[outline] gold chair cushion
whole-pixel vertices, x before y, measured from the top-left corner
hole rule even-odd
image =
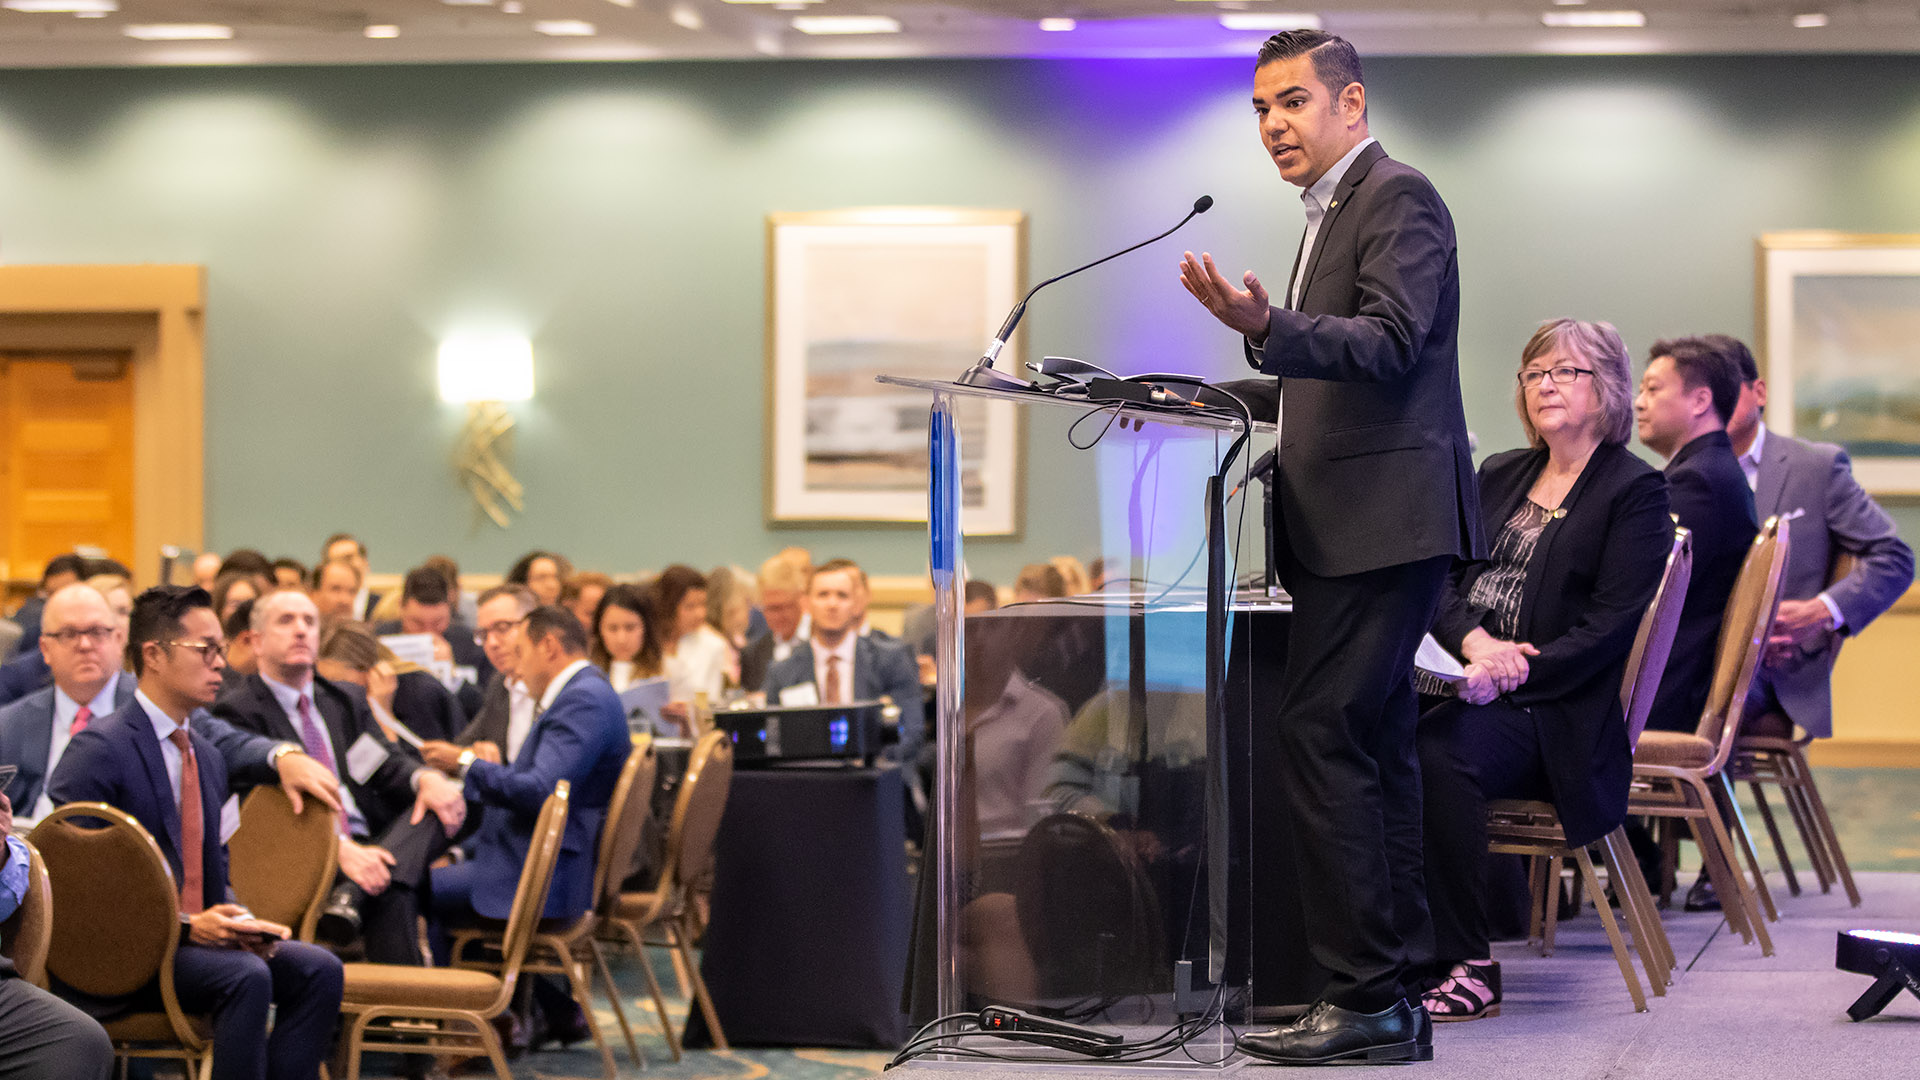
[[[1792,740],[1793,736],[1793,722],[1783,713],[1770,711],[1763,713],[1750,715],[1744,719],[1741,729],[1741,736],[1773,738]]]
[[[1684,768],[1704,768],[1713,761],[1715,746],[1707,740],[1689,732],[1679,732],[1650,730],[1643,733],[1634,753],[1634,761],[1639,764]]]
[[[164,1011],[153,1011],[128,1014],[103,1023],[104,1030],[115,1043],[148,1043],[177,1044],[177,1036]],[[187,1017],[191,1028],[203,1040],[211,1040],[212,1030],[209,1022],[199,1017]]]
[[[427,1008],[482,1010],[493,1004],[501,991],[501,980],[492,973],[467,969],[423,968],[392,964],[348,963],[344,965],[344,1002],[365,1005],[416,1005]]]

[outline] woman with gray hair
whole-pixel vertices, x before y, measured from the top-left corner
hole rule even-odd
[[[1434,948],[1424,1004],[1436,1022],[1496,1015],[1501,997],[1498,963],[1491,959],[1485,899],[1488,801],[1507,797],[1552,801],[1572,846],[1603,837],[1624,819],[1632,755],[1618,692],[1640,620],[1658,585],[1673,535],[1664,476],[1630,452],[1632,378],[1627,349],[1611,325],[1560,319],[1542,325],[1523,349],[1514,400],[1530,447],[1493,455],[1480,466],[1478,480],[1489,558],[1457,566],[1441,599],[1433,636],[1465,663],[1467,677],[1455,696],[1422,716],[1417,741],[1423,773],[1425,872]]]

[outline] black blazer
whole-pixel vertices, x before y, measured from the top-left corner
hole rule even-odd
[[[369,827],[369,835],[378,836],[414,803],[411,776],[422,764],[409,747],[388,740],[371,713],[364,691],[355,686],[333,682],[316,675],[313,680],[315,704],[329,733],[340,781],[347,787]],[[261,675],[250,675],[216,701],[212,713],[239,728],[303,746],[296,720],[286,714]],[[362,735],[370,735],[388,751],[387,759],[363,783],[353,780],[347,761],[348,751]]]
[[[490,741],[505,752],[510,714],[510,695],[504,674],[496,672],[486,686],[479,709],[474,714],[471,720],[453,741],[461,745],[470,745],[479,741]]]
[[[1282,569],[1295,562],[1318,576],[1342,576],[1443,555],[1473,558],[1485,555],[1458,371],[1459,276],[1455,236],[1449,210],[1423,174],[1390,158],[1377,143],[1363,149],[1338,184],[1306,265],[1294,269],[1304,279],[1298,311],[1271,307],[1268,335],[1258,352],[1249,347],[1249,359],[1261,372],[1284,380],[1274,543]]]
[[[751,639],[740,652],[740,684],[743,690],[754,693],[763,689],[767,674],[773,663],[773,655],[776,644],[774,634],[770,631]]]
[[[421,670],[403,672],[397,676],[392,708],[395,717],[424,740],[451,740],[467,725],[467,716],[460,700],[429,672]]]
[[[1520,601],[1518,640],[1533,644],[1542,654],[1529,660],[1529,678],[1506,698],[1532,715],[1554,801],[1571,845],[1585,844],[1610,832],[1625,816],[1632,756],[1619,697],[1625,665],[1642,618],[1658,586],[1673,537],[1665,479],[1622,445],[1599,446],[1561,504],[1567,514],[1546,523],[1529,563]],[[1509,451],[1489,458],[1478,472],[1484,531],[1493,535],[1515,513],[1546,465],[1549,453],[1545,449]],[[1457,655],[1466,633],[1489,622],[1489,611],[1467,602],[1473,585],[1490,563],[1459,563],[1442,597],[1434,637]]]
[[[1720,628],[1730,594],[1758,528],[1754,498],[1724,430],[1700,436],[1679,449],[1666,468],[1671,508],[1680,525],[1692,531],[1693,572],[1668,662],[1650,711],[1648,728],[1689,732],[1696,730],[1708,693]]]

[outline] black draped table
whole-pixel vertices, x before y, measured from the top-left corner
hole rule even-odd
[[[908,952],[911,907],[905,862],[904,787],[898,767],[855,768],[828,766],[736,769],[716,843],[713,894],[700,968],[729,1041],[737,1045],[784,1046],[896,1047],[907,1031],[900,998]],[[685,1038],[689,1046],[711,1045],[701,1011],[692,1009]]]

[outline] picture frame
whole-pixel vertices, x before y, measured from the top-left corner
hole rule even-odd
[[[1757,242],[1756,274],[1758,350],[1768,390],[1768,427],[1796,437],[1839,444],[1852,456],[1854,475],[1869,494],[1920,497],[1920,234],[1859,234],[1825,231],[1790,231],[1764,233]]]
[[[927,396],[874,382],[880,373],[950,380],[973,364],[1023,290],[1026,219],[1021,211],[922,207],[877,207],[770,214],[767,225],[766,514],[770,524],[792,526],[860,524],[922,526],[927,522],[927,441],[930,401]],[[1010,404],[963,398],[956,411],[962,442],[963,525],[969,535],[1018,535],[1022,523],[1024,442],[1020,412]],[[996,364],[1009,373],[1021,370],[1018,345],[1010,342]]]

